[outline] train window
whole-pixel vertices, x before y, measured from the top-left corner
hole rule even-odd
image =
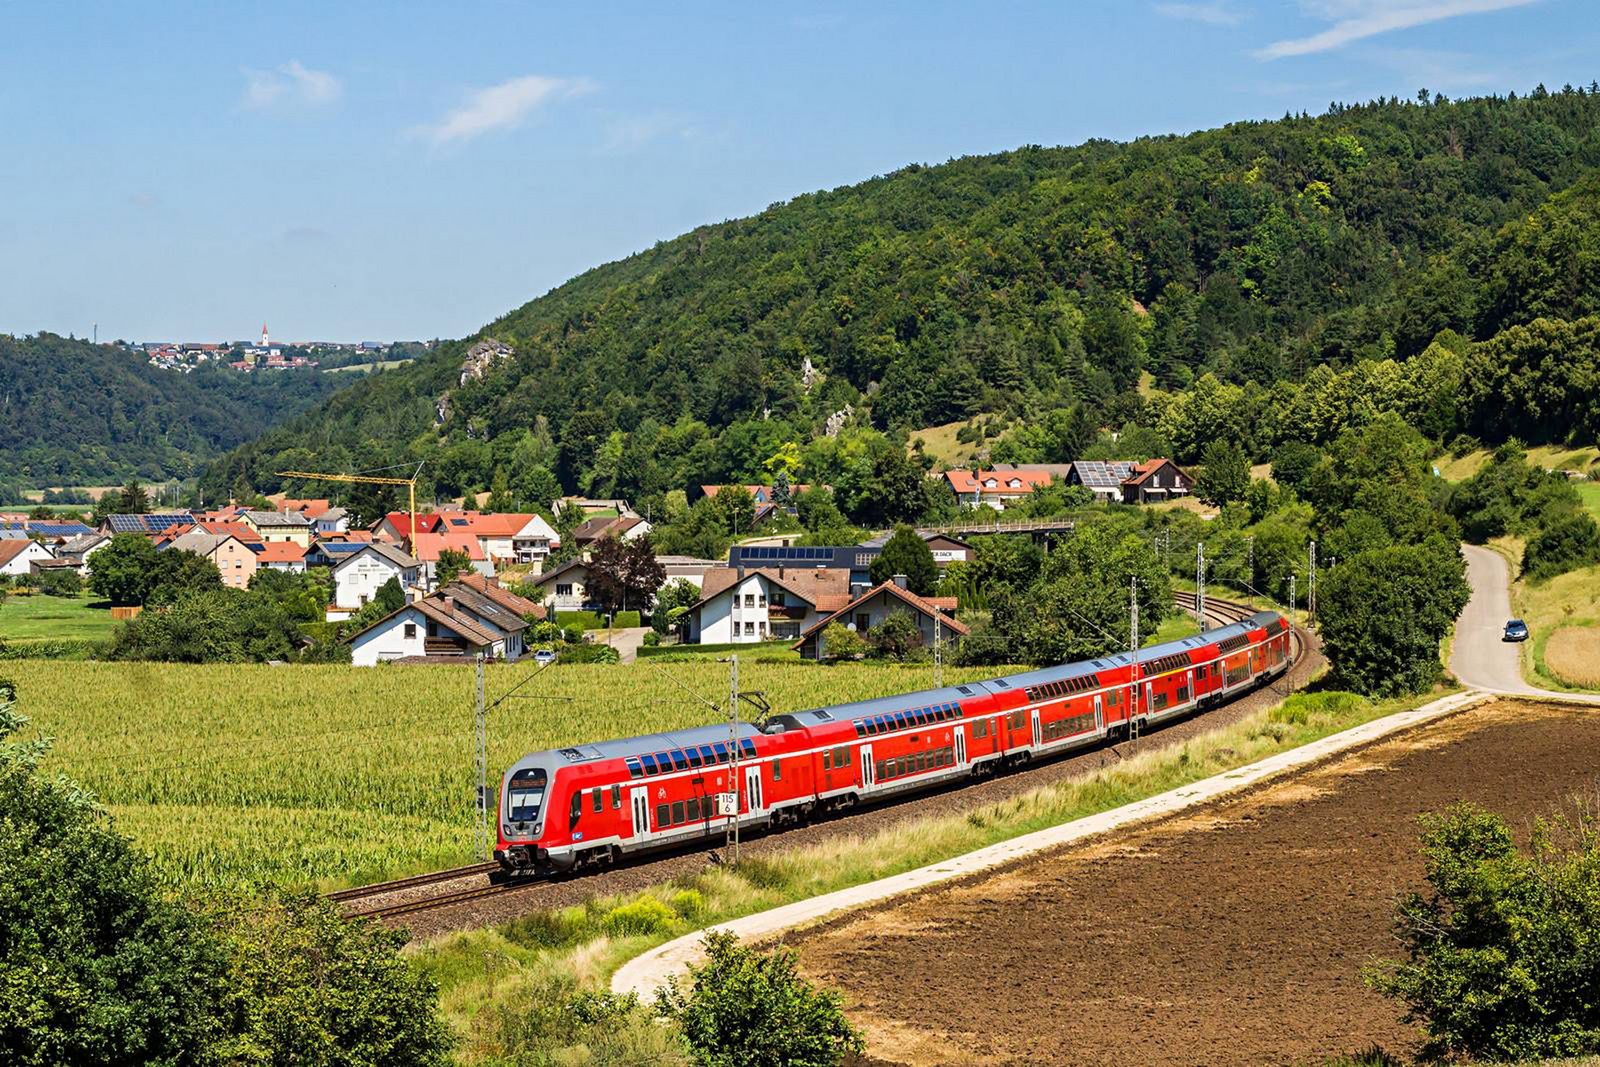
[[[604,810],[604,792],[602,788],[595,788],[592,792],[592,808],[595,813],[599,813]]]
[[[880,716],[875,717],[874,722],[877,728],[877,732],[881,734],[888,731],[891,727],[888,716]]]
[[[613,784],[611,788],[611,805],[613,809],[620,808],[621,798],[621,792],[620,785]]]
[[[538,768],[519,770],[513,775],[508,790],[507,805],[511,822],[537,821],[545,793],[548,777],[545,770]]]
[[[860,720],[853,722],[858,738],[865,736],[865,724]]]
[[[700,797],[690,797],[687,802],[687,818],[689,822],[699,821],[701,817],[700,810]]]
[[[838,758],[842,761],[840,765],[847,767],[851,766],[852,762],[852,749],[845,747],[838,750]]]
[[[774,782],[781,780],[781,771],[780,762],[776,757],[771,761],[772,777]]]
[[[641,777],[644,773],[639,761],[636,757],[627,757],[625,762],[630,778],[635,779]]]
[[[973,724],[972,734],[974,738],[986,737],[988,733],[988,721],[985,719],[978,719]]]
[[[673,768],[678,771],[687,770],[689,766],[686,754],[681,750],[675,750],[669,754],[673,764]]]
[[[648,754],[641,757],[642,765],[644,774],[651,775],[658,773],[658,769],[653,756]]]
[[[692,748],[684,750],[690,768],[700,768],[703,764],[699,753],[697,749]]]
[[[655,754],[655,759],[661,773],[669,773],[672,769],[671,758],[667,752],[659,752]]]
[[[670,810],[669,805],[665,804],[659,804],[656,809],[656,820],[658,829],[664,829],[668,827]]]
[[[752,740],[747,738],[740,741],[740,750],[743,757],[749,759],[755,758],[757,754],[756,748]]]
[[[703,766],[709,766],[716,762],[716,753],[710,745],[703,745],[699,747],[699,752]]]
[[[832,766],[831,759],[832,754],[831,750],[824,750],[822,756],[822,766],[824,770],[830,770]]]
[[[1021,729],[1024,725],[1024,715],[1023,710],[1019,709],[1012,713],[1012,720],[1011,724],[1013,729]]]
[[[579,790],[573,792],[570,810],[570,826],[576,826],[579,820],[582,809],[582,792]]]
[[[685,803],[681,801],[672,803],[672,821],[675,825],[685,822]]]
[[[714,752],[719,763],[724,763],[729,761],[728,749],[726,743],[718,742],[713,745]]]

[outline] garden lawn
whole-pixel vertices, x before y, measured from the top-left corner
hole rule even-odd
[[[97,642],[109,640],[116,625],[107,603],[88,593],[73,597],[58,597],[35,593],[24,596],[10,591],[0,606],[0,641],[15,643],[54,641],[90,641]]]

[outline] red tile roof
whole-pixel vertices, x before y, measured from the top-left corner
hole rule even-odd
[[[942,625],[949,628],[955,635],[967,635],[971,628],[953,617],[958,604],[956,597],[922,597],[889,581],[883,583],[861,594],[812,625],[792,647],[797,648],[813,635],[830,624],[846,616],[859,605],[882,593],[896,597],[923,615],[932,618],[936,613],[942,617]]]
[[[459,530],[454,530],[444,533],[419,533],[413,539],[413,555],[418,559],[425,562],[436,562],[439,558],[441,551],[446,548],[465,553],[470,560],[481,561],[486,559],[482,546],[478,539],[467,532]]]
[[[297,562],[303,560],[306,554],[306,550],[294,542],[269,542],[254,548],[259,563],[286,562]]]
[[[1010,470],[981,470],[979,480],[974,480],[971,470],[953,469],[945,472],[946,481],[956,493],[967,494],[981,492],[994,495],[1023,495],[1052,482],[1052,476],[1049,472],[1014,469]],[[983,484],[992,479],[996,483],[992,485]],[[1011,486],[1011,481],[1016,481],[1019,485]]]

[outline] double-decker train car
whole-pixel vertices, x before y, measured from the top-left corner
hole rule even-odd
[[[497,857],[504,876],[562,871],[724,834],[736,817],[741,828],[779,827],[803,821],[819,811],[846,807],[990,773],[1000,767],[1091,746],[1220,703],[1283,672],[1291,660],[1289,626],[1276,612],[1259,612],[1231,625],[1129,653],[948,687],[773,716],[761,726],[708,726],[527,754],[506,771],[502,782]]]

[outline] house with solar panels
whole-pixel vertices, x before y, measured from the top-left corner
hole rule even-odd
[[[1115,461],[1081,460],[1070,464],[1070,470],[1066,477],[1066,483],[1070,486],[1082,486],[1094,494],[1097,499],[1114,502],[1121,501],[1123,496],[1122,484],[1130,475],[1136,465],[1133,461]]]
[[[135,533],[150,537],[168,533],[175,527],[193,526],[196,520],[190,511],[145,514],[113,514],[108,516],[102,525],[102,532],[113,534]]]

